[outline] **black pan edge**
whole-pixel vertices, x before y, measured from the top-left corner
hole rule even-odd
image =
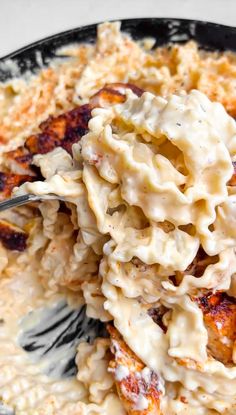
[[[204,21],[172,18],[138,18],[134,19],[127,19],[121,20],[121,29],[129,34],[136,40],[146,37],[154,37],[156,41],[155,47],[174,42],[183,43],[191,39],[196,40],[200,47],[209,50],[223,51],[226,50],[236,51],[236,27],[228,26]],[[59,55],[55,52],[59,48],[67,45],[73,43],[89,42],[90,43],[94,42],[96,38],[96,30],[98,23],[96,23],[62,32],[48,37],[33,43],[5,56],[0,59],[0,81],[4,81],[13,77],[12,65],[8,64],[10,59],[18,68],[17,76],[23,74],[27,71],[34,72],[38,69],[47,64],[49,60]]]

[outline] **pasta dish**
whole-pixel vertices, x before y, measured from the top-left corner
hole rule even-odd
[[[0,199],[28,193],[45,197],[53,193],[64,200],[45,200],[2,212],[0,218],[0,272],[0,397],[3,404],[17,415],[196,415],[234,415],[236,411],[236,159],[236,57],[230,52],[221,53],[201,51],[195,42],[156,48],[151,38],[136,42],[120,30],[120,23],[99,24],[96,44],[71,45],[60,51],[67,59],[53,61],[36,74],[10,80],[0,85],[0,144],[1,150]],[[96,320],[103,329],[91,338],[81,338],[76,344],[76,373],[63,377],[59,369],[71,352],[69,347],[59,347],[50,354],[52,337],[44,324],[51,324],[57,330],[54,316],[48,311],[54,307],[63,325],[66,317],[61,301],[66,301],[71,310],[87,309],[83,316],[84,330]],[[26,348],[22,346],[29,332],[32,339]],[[43,321],[37,335],[32,335],[32,329]],[[39,354],[44,344],[50,346],[45,353]],[[38,342],[41,335],[47,340]]]

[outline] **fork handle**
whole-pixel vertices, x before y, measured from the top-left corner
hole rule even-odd
[[[0,212],[8,209],[14,207],[23,205],[28,203],[32,201],[36,201],[40,200],[40,197],[36,195],[30,194],[25,194],[25,195],[14,197],[6,200],[2,202],[0,202]]]

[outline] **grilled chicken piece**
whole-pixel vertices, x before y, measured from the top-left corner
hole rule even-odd
[[[135,85],[131,83],[126,83],[116,82],[118,83],[113,83],[105,84],[105,87],[103,88],[108,88],[121,93],[121,94],[125,96],[128,89],[132,90],[134,94],[136,94],[139,98],[145,91],[141,88],[140,88]]]
[[[91,109],[89,105],[84,105],[73,110],[55,117],[49,117],[45,122],[41,123],[39,127],[42,131],[40,133],[32,135],[26,139],[25,145],[4,154],[3,156],[5,164],[9,169],[15,173],[36,176],[35,170],[31,167],[33,156],[37,154],[45,154],[60,146],[71,154],[72,150],[72,144],[80,140],[81,137],[88,132],[88,122],[91,116]]]
[[[22,230],[18,227],[4,220],[0,220],[0,240],[5,248],[22,252],[26,249],[26,244],[28,236],[27,233]]]
[[[32,135],[26,139],[25,146],[32,155],[39,154],[45,154],[60,146],[71,153],[72,144],[79,141],[83,135],[85,135],[88,131],[88,122],[91,116],[91,110],[90,106],[86,104],[73,110],[55,117],[50,117],[44,122],[40,124],[41,133]]]
[[[131,89],[139,96],[143,91],[137,87],[131,84],[126,84],[118,83],[116,84],[110,84],[101,89],[95,96],[91,98],[91,103],[83,105],[56,117],[50,117],[39,126],[41,133],[34,134],[27,138],[24,145],[12,151],[7,152],[3,155],[4,163],[7,169],[7,172],[0,172],[0,200],[10,197],[13,188],[20,185],[26,181],[32,181],[38,179],[37,173],[31,165],[34,155],[39,154],[45,154],[60,146],[71,154],[72,152],[72,145],[80,140],[82,136],[88,132],[88,123],[91,117],[91,111],[95,106],[115,105],[113,104],[125,101],[125,92],[127,88]],[[18,229],[13,236],[13,230],[9,231],[9,226],[3,223],[0,239],[5,246],[11,249],[24,250],[26,239],[24,232]],[[4,240],[4,230],[7,232]],[[15,238],[16,243],[14,246],[13,237]],[[20,237],[22,242],[18,242]]]
[[[4,153],[4,163],[11,173],[13,173],[21,175],[28,175],[35,176],[36,174],[31,165],[33,157],[25,147],[21,146],[22,147],[19,147],[14,150]]]
[[[215,359],[220,361],[225,364],[229,364],[233,363],[233,355],[232,357],[234,343],[236,340],[236,299],[227,295],[226,293],[220,292],[210,293],[198,298],[198,302],[203,313],[205,325],[208,332],[208,347],[211,354]]]
[[[41,123],[39,127],[42,132],[32,135],[26,139],[25,145],[4,154],[4,160],[6,165],[10,171],[19,174],[26,174],[36,176],[35,170],[31,166],[33,156],[37,154],[45,154],[60,146],[71,154],[72,152],[72,145],[80,140],[82,136],[88,132],[88,123],[91,117],[91,110],[96,107],[101,107],[113,105],[117,103],[124,102],[126,90],[130,89],[139,96],[143,93],[143,90],[132,84],[113,83],[115,84],[108,84],[92,97],[89,104],[83,105],[56,117],[50,117],[45,121]]]
[[[4,247],[10,250],[14,250],[22,252],[26,249],[26,244],[28,236],[26,232],[25,232],[18,227],[14,225],[7,221],[0,219],[0,240]],[[11,173],[6,173],[0,172],[0,201],[10,197],[12,190],[15,186],[19,186],[21,184],[26,181],[31,181],[33,178],[33,176],[27,175],[23,175]]]
[[[126,90],[131,89],[137,96],[141,96],[143,94],[144,90],[132,84],[126,83],[113,83],[111,84],[107,84],[94,95],[90,100],[90,105],[93,107],[109,107],[109,106],[124,102],[126,98]]]
[[[40,125],[41,133],[30,136],[26,141],[25,146],[32,155],[37,154],[45,154],[52,150],[56,147],[60,146],[70,153],[72,152],[71,148],[74,143],[79,141],[83,135],[85,135],[88,131],[88,122],[91,117],[91,110],[96,107],[103,107],[108,105],[110,106],[125,100],[125,91],[128,89],[132,89],[138,96],[144,91],[131,84],[113,83],[115,84],[108,84],[92,97],[89,104],[85,104],[57,117],[50,117]]]
[[[0,200],[3,200],[9,197],[10,197],[12,191],[15,186],[20,186],[23,182],[28,181],[32,181],[32,176],[26,175],[21,175],[12,173],[8,173],[0,172]]]
[[[156,373],[144,365],[142,362],[132,351],[126,344],[116,329],[109,325],[108,327],[108,331],[111,337],[111,351],[114,357],[109,364],[109,370],[114,373],[117,390],[120,398],[126,410],[128,415],[161,415],[160,404],[160,399],[163,393],[163,388],[160,379]]]

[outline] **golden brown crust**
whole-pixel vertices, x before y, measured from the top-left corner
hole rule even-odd
[[[236,108],[235,85],[234,81],[236,73],[235,66],[235,62],[231,61],[230,55],[222,55],[213,60],[207,62],[207,60],[203,61],[202,62],[203,69],[198,82],[197,87],[200,91],[206,94],[210,100],[220,102],[224,106],[226,110],[232,117],[236,117]]]
[[[160,389],[160,379],[156,373],[152,370],[148,369],[126,344],[117,330],[113,326],[109,325],[108,327],[108,331],[111,337],[111,351],[113,355],[113,358],[110,362],[109,367],[111,372],[114,373],[120,368],[127,371],[127,376],[125,376],[120,380],[116,379],[116,385],[119,396],[126,410],[128,415],[161,415],[160,404],[160,400],[162,393]],[[148,375],[145,376],[143,369],[147,369]],[[143,401],[139,401],[141,397]],[[144,400],[144,405],[142,405]]]
[[[208,332],[208,346],[211,356],[225,364],[229,364],[233,362],[232,360],[233,346],[236,339],[236,299],[227,295],[226,293],[220,292],[209,293],[198,298],[198,303],[203,313],[204,318],[204,322]]]
[[[26,181],[30,181],[32,180],[32,176],[27,175],[23,175],[11,173],[5,172],[7,173],[1,172],[0,173],[0,200],[3,200],[9,197],[10,197],[13,188],[20,185]]]
[[[4,220],[0,220],[0,240],[5,248],[9,249],[10,250],[15,250],[21,252],[25,250],[26,248],[26,244],[28,236],[27,233],[22,230],[18,227]]]
[[[4,161],[8,168],[12,173],[19,174],[25,174],[35,176],[36,174],[32,167],[31,166],[33,156],[28,151],[24,146],[20,146],[14,150],[4,153]]]
[[[88,122],[91,116],[91,107],[87,104],[74,109],[57,117],[49,117],[45,122],[41,123],[39,127],[41,131],[39,134],[35,134],[28,137],[25,143],[25,146],[32,155],[39,154],[45,154],[60,146],[70,153],[72,152],[72,145],[80,140],[82,136],[88,132]]]

